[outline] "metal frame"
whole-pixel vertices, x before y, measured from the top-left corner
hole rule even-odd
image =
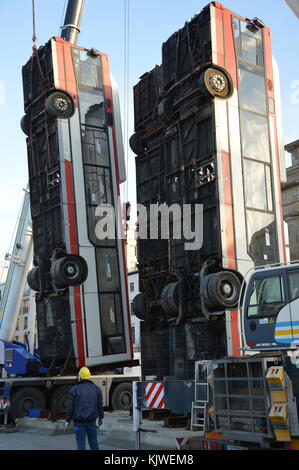
[[[269,419],[270,399],[267,387],[266,377],[267,367],[267,362],[271,362],[271,358],[245,358],[247,359],[234,360],[228,359],[213,361],[213,365],[223,365],[224,369],[224,377],[215,378],[215,374],[213,372],[211,384],[214,392],[217,383],[225,382],[225,393],[213,393],[214,423],[215,432],[221,432],[223,436],[232,439],[240,439],[252,442],[261,442],[265,439],[269,438],[273,438],[273,432],[271,428],[271,424]],[[243,395],[235,395],[230,393],[229,388],[229,383],[234,381],[240,382],[244,381],[248,382],[248,392]],[[228,374],[228,365],[244,363],[246,366],[246,377],[230,377]],[[250,418],[250,431],[240,431],[232,428],[232,420],[236,417]],[[249,401],[250,405],[250,411],[232,410],[230,404],[230,399],[235,397]],[[255,420],[258,418],[266,420],[267,432],[258,432],[255,428]],[[262,376],[254,376],[250,370],[250,364],[261,363]],[[260,382],[263,393],[259,395],[253,395],[253,382]],[[258,399],[264,403],[264,410],[260,412],[255,412],[254,407],[254,401]],[[226,401],[226,410],[218,410],[216,403],[218,398],[224,398]],[[227,417],[227,429],[223,429],[218,423],[218,417]]]

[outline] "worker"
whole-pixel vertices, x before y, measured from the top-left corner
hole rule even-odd
[[[71,388],[69,393],[68,400],[66,422],[66,429],[73,419],[78,451],[79,450],[85,450],[86,446],[86,435],[91,450],[99,450],[97,435],[97,428],[101,425],[104,414],[103,409],[102,396],[101,389],[91,381],[89,380],[91,373],[87,367],[82,367],[79,372],[79,383]]]

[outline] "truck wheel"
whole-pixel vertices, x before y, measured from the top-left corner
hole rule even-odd
[[[199,85],[202,92],[205,97],[209,98],[214,97],[222,99],[227,99],[232,96],[233,92],[233,83],[231,78],[229,74],[226,70],[221,67],[214,66],[205,70],[201,75],[199,81]]]
[[[204,294],[207,305],[210,308],[230,309],[236,307],[238,303],[241,287],[240,281],[236,275],[231,272],[227,271],[217,272],[206,277],[206,291]]]
[[[121,383],[116,386],[112,393],[111,402],[113,410],[118,410],[127,411],[131,409],[132,405],[132,384],[129,382],[123,382],[125,383]]]
[[[36,268],[31,269],[28,274],[27,277],[27,282],[31,290],[36,291],[34,292],[39,292],[40,288],[39,277],[39,269],[38,267],[34,267]]]
[[[59,118],[63,118],[67,119],[72,117],[74,115],[75,109],[74,103],[72,97],[68,93],[60,91],[55,91],[48,96],[45,103],[45,107],[48,113],[53,116]]]
[[[69,286],[75,286],[83,284],[86,281],[88,273],[88,267],[86,261],[81,256],[77,255],[68,255],[55,261],[51,269],[51,276],[53,280],[57,286],[63,288]]]
[[[22,418],[27,416],[30,409],[39,409],[44,410],[46,406],[46,401],[44,396],[42,392],[38,389],[34,387],[26,387],[19,390],[12,396],[10,412],[11,413],[11,417],[14,421],[17,418]]]
[[[30,132],[30,120],[28,114],[25,114],[22,118],[20,124],[22,130],[25,135],[29,136]]]
[[[55,390],[55,391],[52,397],[51,404],[51,409],[54,411],[60,411],[65,412],[67,409],[67,404],[69,392],[72,386],[70,385],[64,385],[66,386],[62,386]]]

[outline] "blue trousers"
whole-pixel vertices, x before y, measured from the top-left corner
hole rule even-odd
[[[97,431],[96,424],[97,423],[94,422],[90,423],[76,423],[75,422],[74,427],[76,438],[77,446],[77,450],[86,450],[86,437],[87,435],[88,442],[91,450],[99,450],[98,442],[97,437]]]

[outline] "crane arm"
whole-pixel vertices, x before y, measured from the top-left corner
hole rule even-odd
[[[75,45],[77,41],[80,30],[80,25],[84,7],[84,0],[69,0],[65,18],[64,25],[62,26],[62,30],[61,37],[66,40]]]

